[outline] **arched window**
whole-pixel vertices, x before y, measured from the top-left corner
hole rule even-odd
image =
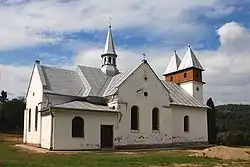
[[[173,81],[173,76],[170,76],[170,81]]]
[[[72,137],[84,137],[84,120],[80,117],[75,117],[72,121]]]
[[[31,129],[31,109],[29,109],[28,114],[28,130],[30,133]]]
[[[38,106],[36,106],[35,111],[35,131],[37,131],[38,119]]]
[[[115,66],[116,62],[116,59],[114,57],[113,59],[113,63]]]
[[[159,109],[157,108],[153,108],[152,113],[152,130],[159,130]]]
[[[185,72],[184,74],[184,78],[187,78],[187,73]]]
[[[132,106],[131,111],[131,130],[139,130],[139,110],[138,106]]]
[[[106,57],[104,57],[104,64],[106,64]]]
[[[184,118],[184,132],[189,132],[189,118],[190,117],[186,116]]]
[[[111,57],[108,57],[108,63],[111,64]]]

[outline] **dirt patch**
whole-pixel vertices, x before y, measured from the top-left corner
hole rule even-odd
[[[120,152],[115,152],[115,154],[126,155],[135,155],[144,154],[148,152],[122,152],[118,151]]]
[[[197,156],[206,157],[222,159],[231,160],[248,160],[250,159],[250,155],[246,152],[246,150],[239,148],[230,147],[222,146],[214,146],[216,147],[211,147],[198,152],[191,155],[192,156]]]
[[[9,141],[18,143],[22,143],[22,135],[16,134],[0,134],[0,141]]]

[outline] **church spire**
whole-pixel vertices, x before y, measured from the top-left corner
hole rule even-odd
[[[105,47],[103,52],[102,55],[109,54],[116,55],[114,44],[112,33],[111,26],[110,24],[109,26],[107,35]]]
[[[204,70],[199,61],[192,50],[190,45],[188,45],[188,49],[184,56],[182,61],[178,69],[178,70],[182,70],[190,68],[196,68],[203,71]]]
[[[164,73],[164,75],[167,74],[169,74],[177,71],[179,66],[181,62],[180,58],[179,57],[176,52],[176,50],[175,50],[173,55],[170,60],[166,69]]]
[[[111,18],[110,18],[108,31],[107,34],[106,42],[104,50],[101,56],[102,58],[102,66],[101,70],[107,75],[109,76],[113,76],[119,73],[119,71],[116,66],[116,61],[117,55],[115,51],[114,41],[113,39],[111,27],[110,20],[111,22]]]

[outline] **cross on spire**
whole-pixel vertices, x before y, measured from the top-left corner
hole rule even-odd
[[[111,25],[112,17],[109,17],[109,22],[108,20],[109,26],[110,29],[111,27]]]
[[[146,54],[145,53],[141,54],[143,55],[143,60],[146,60]]]

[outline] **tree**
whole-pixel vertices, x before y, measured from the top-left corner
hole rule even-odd
[[[0,110],[3,115],[2,114],[2,118],[4,118],[0,123],[1,123],[0,127],[2,127],[1,131],[16,131],[21,132],[23,127],[23,113],[26,107],[25,99],[23,97],[19,97],[11,100],[6,101],[2,103],[1,102]]]
[[[207,111],[207,115],[208,131],[208,140],[210,144],[216,144],[217,133],[216,126],[216,121],[215,108],[214,103],[212,99],[213,98],[209,98],[207,101],[206,105],[210,107]]]
[[[1,102],[5,102],[7,99],[7,91],[6,93],[3,89],[1,93],[0,100]]]

